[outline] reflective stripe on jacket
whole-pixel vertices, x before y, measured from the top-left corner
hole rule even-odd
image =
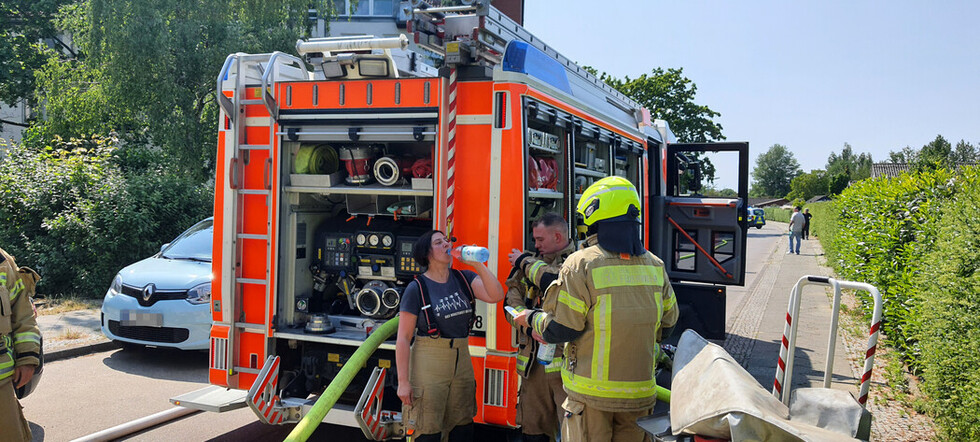
[[[623,256],[605,250],[598,246],[594,236],[589,238],[588,247],[570,256],[560,270],[559,278],[548,290],[543,314],[534,314],[532,327],[540,333],[552,321],[569,328],[583,332],[579,338],[566,344],[562,369],[563,385],[570,398],[581,401],[596,408],[611,411],[635,411],[652,407],[655,402],[655,372],[659,350],[658,340],[663,328],[672,327],[677,321],[678,315],[675,298],[661,260],[649,252],[641,256]]]
[[[11,377],[16,366],[27,365],[35,365],[39,364],[40,340],[40,333],[35,320],[31,297],[34,293],[34,285],[39,278],[33,270],[17,267],[12,257],[0,248],[0,333],[3,343],[0,347],[0,382],[5,382]]]

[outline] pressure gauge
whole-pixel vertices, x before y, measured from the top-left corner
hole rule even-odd
[[[378,235],[376,234],[371,234],[368,239],[370,246],[375,247],[379,244],[380,239]]]
[[[387,248],[388,248],[392,247],[394,239],[392,235],[384,235],[382,239],[382,245]]]
[[[366,244],[367,239],[365,235],[366,234],[360,233],[356,235],[356,241],[357,245],[362,246]]]

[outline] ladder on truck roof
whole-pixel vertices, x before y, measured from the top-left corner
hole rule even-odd
[[[272,295],[272,221],[275,214],[272,202],[272,180],[275,172],[272,167],[272,152],[276,134],[278,110],[271,87],[279,80],[308,80],[308,72],[304,63],[296,57],[280,52],[264,54],[251,54],[237,53],[228,56],[217,78],[217,98],[222,111],[218,121],[227,129],[219,136],[225,136],[225,157],[216,159],[227,164],[227,183],[215,183],[230,191],[231,195],[225,197],[222,234],[231,230],[234,236],[223,236],[222,242],[231,241],[231,255],[223,260],[233,259],[234,267],[221,266],[221,286],[223,320],[215,323],[229,327],[226,349],[216,353],[225,357],[212,362],[214,368],[222,368],[228,375],[228,381],[242,371],[259,372],[238,359],[238,339],[241,331],[265,334],[271,326],[272,312],[266,310],[263,323],[248,322],[244,316],[242,293],[244,284],[262,286],[269,300]],[[243,244],[245,240],[265,241],[265,267],[263,277],[245,277],[243,266]],[[246,199],[264,195],[266,210],[265,227],[260,231],[246,232],[245,211]],[[261,160],[264,174],[262,181],[246,179],[246,167],[257,159]],[[255,128],[266,127],[269,135],[253,141],[246,135],[249,127]],[[256,113],[255,105],[263,105],[269,116]],[[249,89],[253,90],[252,97],[246,95]],[[272,303],[265,303],[267,310]],[[212,337],[212,347],[216,345]]]
[[[490,5],[490,0],[476,0],[462,1],[471,4],[462,6],[432,7],[424,1],[412,0],[413,14],[408,23],[408,31],[414,38],[415,44],[443,56],[447,65],[454,66],[476,65],[495,66],[501,64],[508,44],[514,41],[524,42],[545,54],[564,68],[574,89],[584,92],[573,96],[598,109],[609,109],[610,106],[630,116],[632,121],[616,118],[632,127],[649,120],[649,114],[639,103],[610,86],[545,43],[507,16]]]

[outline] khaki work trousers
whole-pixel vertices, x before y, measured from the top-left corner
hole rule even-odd
[[[652,407],[641,411],[615,412],[599,410],[589,406],[584,403],[567,398],[562,406],[565,412],[562,428],[562,442],[651,442],[651,437],[635,423],[638,418],[650,415],[654,411]]]
[[[7,380],[0,381],[0,441],[31,441],[31,434],[28,423],[22,411],[22,407],[17,399],[10,376]]]
[[[564,413],[561,406],[567,396],[562,386],[562,381],[560,371],[547,373],[544,365],[539,364],[534,359],[527,378],[521,380],[517,409],[517,423],[522,426],[522,434],[533,435],[546,435],[553,440],[560,430],[561,417]]]
[[[413,429],[415,436],[429,434],[447,433],[457,426],[471,424],[476,413],[476,382],[469,351],[467,338],[440,338],[416,337],[411,349],[410,364],[410,383],[412,387],[412,406],[403,406],[404,421],[409,429]]]

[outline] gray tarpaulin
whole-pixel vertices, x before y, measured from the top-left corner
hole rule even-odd
[[[793,412],[764,388],[721,347],[706,340],[689,329],[681,337],[674,360],[670,412],[670,421],[673,434],[691,434],[742,441],[831,441],[852,440],[861,423],[870,423],[870,417],[847,392],[818,389],[801,389],[794,393]]]

